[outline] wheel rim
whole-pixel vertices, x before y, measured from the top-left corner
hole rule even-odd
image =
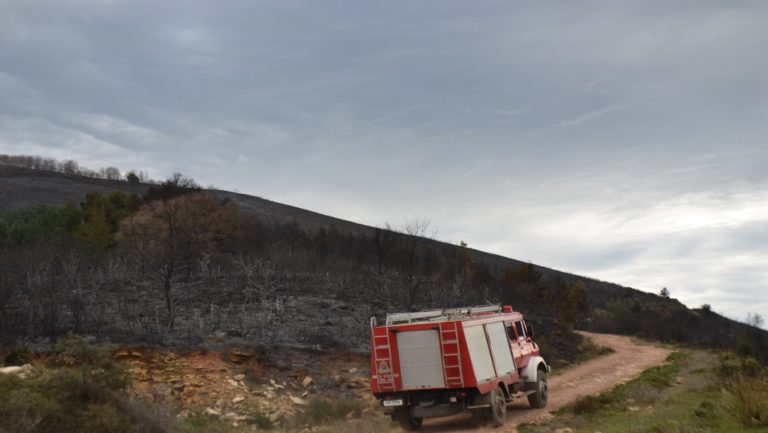
[[[501,419],[505,414],[505,402],[503,398],[498,391],[494,391],[494,412],[498,419]]]

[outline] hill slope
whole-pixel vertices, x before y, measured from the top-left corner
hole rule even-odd
[[[463,251],[459,246],[422,238],[425,250],[435,251],[445,261],[468,253],[487,275],[485,279],[472,287],[454,288],[453,296],[449,293],[439,299],[435,297],[404,303],[390,286],[404,283],[399,279],[404,272],[398,268],[392,271],[389,279],[382,278],[381,264],[377,273],[352,265],[341,265],[342,259],[318,265],[319,272],[302,274],[297,260],[310,260],[304,255],[299,259],[280,253],[285,262],[295,267],[284,280],[282,294],[286,296],[311,297],[321,310],[355,311],[342,320],[331,319],[328,312],[316,320],[333,329],[344,327],[359,328],[359,321],[370,315],[382,314],[393,309],[437,306],[489,300],[510,303],[537,317],[546,327],[554,326],[553,310],[542,304],[543,294],[548,292],[551,302],[557,302],[566,288],[578,283],[586,288],[589,313],[580,322],[580,328],[598,331],[637,334],[659,339],[712,346],[729,346],[746,345],[761,358],[768,359],[768,333],[730,320],[707,310],[690,310],[677,301],[618,285],[575,275],[476,250]],[[40,205],[56,205],[81,202],[88,192],[95,191],[106,194],[116,191],[143,194],[151,185],[131,185],[126,182],[87,178],[78,176],[0,165],[0,212]],[[319,234],[333,233],[342,243],[369,242],[376,237],[378,229],[360,224],[248,195],[211,189],[210,194],[234,204],[246,215],[263,225],[285,227],[293,224],[303,230],[307,242],[315,242]],[[532,288],[538,295],[526,300],[517,292],[505,289],[497,282],[505,270],[521,270],[531,273]],[[190,305],[199,302],[195,310],[227,297],[224,286],[219,289],[200,282],[198,301],[191,295]],[[366,330],[346,331],[333,338],[335,343],[363,348],[366,344]],[[445,280],[424,282],[417,290],[442,290]],[[334,279],[322,274],[322,269],[330,269],[345,267]],[[297,341],[313,340],[305,335]],[[318,324],[311,321],[307,325],[313,327]],[[196,290],[188,290],[186,294],[194,294]],[[286,341],[294,337],[283,336]],[[289,303],[282,308],[292,308]]]

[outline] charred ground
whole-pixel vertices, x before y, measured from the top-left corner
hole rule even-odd
[[[371,227],[247,195],[210,189],[197,193],[211,199],[191,199],[180,196],[147,200],[148,191],[156,186],[0,165],[0,209],[6,235],[0,254],[0,263],[4,271],[0,281],[0,337],[6,345],[43,344],[70,332],[92,335],[118,343],[184,346],[245,344],[366,351],[368,343],[367,319],[390,311],[494,302],[510,304],[533,319],[543,351],[559,364],[578,360],[580,337],[570,331],[574,328],[634,335],[701,346],[734,348],[767,360],[768,332],[724,318],[708,309],[688,309],[676,300],[427,238],[425,222],[416,220],[399,230]],[[158,262],[149,244],[128,236],[130,224],[141,229],[157,229],[163,210],[173,209],[186,216],[202,205],[226,209],[217,226],[202,215],[184,222],[190,235],[182,241],[190,254],[180,255],[176,264]],[[8,234],[19,228],[19,220],[51,222],[40,215],[47,212],[77,219],[49,230],[36,227],[14,242]],[[137,197],[135,204],[109,198],[119,191]],[[196,228],[216,226],[227,233],[202,236]],[[168,275],[159,275],[169,267],[178,266]]]

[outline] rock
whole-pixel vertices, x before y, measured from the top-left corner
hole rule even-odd
[[[221,411],[218,409],[216,409],[209,407],[207,408],[206,408],[204,412],[209,415],[215,416],[219,416],[221,415]]]
[[[123,359],[130,358],[131,354],[129,350],[125,349],[119,349],[121,350],[117,350],[114,354],[115,359]]]
[[[357,417],[356,416],[354,412],[355,411],[351,411],[345,415],[345,419],[349,420]]]
[[[237,396],[233,398],[232,401],[233,404],[237,404],[245,400],[245,397],[241,396]]]
[[[32,376],[34,371],[33,367],[29,364],[25,364],[22,366],[12,366],[8,367],[0,368],[0,373],[5,374],[14,375],[22,379],[26,379]]]
[[[573,430],[570,428],[561,428],[555,430],[554,433],[573,433]]]
[[[307,387],[314,383],[314,379],[310,376],[305,376],[302,382],[302,386],[306,388]]]
[[[306,405],[306,402],[302,399],[298,397],[290,395],[289,394],[289,398],[294,404],[299,405]]]
[[[238,387],[239,385],[240,384],[236,381],[231,379],[227,379],[227,383],[231,386],[234,387]]]
[[[305,398],[309,396],[309,392],[308,391],[304,391],[301,395],[302,398]]]
[[[237,381],[241,381],[245,379],[245,375],[243,374],[239,374],[232,377]]]
[[[358,369],[356,368],[351,368],[348,370],[350,374],[356,374],[358,371]]]
[[[228,351],[227,358],[230,362],[241,364],[249,360],[256,355],[251,351],[246,350],[238,348],[233,348]]]
[[[238,413],[232,412],[228,412],[222,416],[221,417],[222,420],[235,421],[235,422],[247,420],[247,416],[236,414]]]

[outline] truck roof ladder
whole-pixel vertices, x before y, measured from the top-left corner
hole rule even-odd
[[[485,306],[480,306],[460,308],[456,308],[437,310],[430,310],[417,312],[397,313],[388,314],[386,317],[386,325],[403,324],[425,322],[433,322],[449,320],[454,320],[486,313],[500,313],[503,308],[499,305],[489,305]]]
[[[461,361],[461,355],[458,334],[459,321],[440,322],[440,333],[441,349],[443,360],[443,370],[446,387],[463,387],[464,385]]]

